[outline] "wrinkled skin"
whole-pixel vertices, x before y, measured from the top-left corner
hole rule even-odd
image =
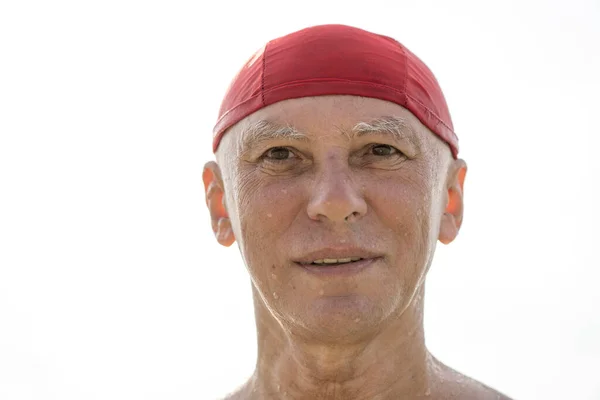
[[[433,258],[436,242],[451,243],[458,233],[463,217],[463,187],[467,167],[463,160],[453,158],[447,145],[425,127],[407,109],[383,100],[350,96],[321,96],[282,101],[255,112],[237,124],[224,136],[217,153],[218,163],[207,162],[203,175],[213,230],[220,244],[228,246],[237,241],[252,281],[258,333],[258,359],[255,374],[232,398],[249,399],[335,399],[460,398],[504,398],[496,392],[449,369],[429,354],[424,345],[423,322],[423,283]],[[320,250],[367,254],[374,260],[369,266],[353,274],[328,276],[309,272],[297,262],[311,259],[311,253]],[[305,140],[273,138],[248,145],[244,140],[245,129],[262,120],[284,127],[292,127],[306,136]],[[379,131],[359,136],[351,134],[357,123],[390,116],[407,121],[402,139]]]

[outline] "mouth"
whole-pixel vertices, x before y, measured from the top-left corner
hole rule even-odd
[[[307,262],[299,262],[300,265],[305,266],[310,265],[327,266],[331,266],[343,264],[347,264],[366,259],[361,257],[348,257],[346,258],[325,258]]]
[[[344,258],[329,258],[317,259],[313,261],[299,262],[295,263],[313,275],[326,276],[347,276],[356,274],[372,266],[379,261],[382,257],[363,258],[365,257],[348,257]]]
[[[355,274],[372,266],[383,259],[383,254],[374,252],[357,246],[347,245],[343,247],[338,246],[324,247],[311,252],[307,252],[302,256],[295,259],[293,263],[314,275],[327,276],[346,276]]]

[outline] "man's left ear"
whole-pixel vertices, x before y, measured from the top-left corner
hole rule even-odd
[[[438,238],[441,243],[448,244],[454,240],[458,234],[463,220],[463,196],[464,182],[467,170],[466,162],[462,159],[452,160],[452,165],[449,167],[447,179],[447,202],[446,207],[442,216]]]

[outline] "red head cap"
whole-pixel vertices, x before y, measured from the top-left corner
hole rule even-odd
[[[286,99],[324,95],[351,95],[375,98],[395,103],[407,109],[421,121],[425,126],[449,145],[455,159],[458,153],[458,139],[454,132],[448,108],[439,84],[433,74],[423,62],[396,40],[360,29],[342,25],[322,25],[304,29],[270,41],[246,63],[231,83],[223,100],[214,132],[213,151],[217,150],[220,141],[226,130],[250,114],[269,105]]]

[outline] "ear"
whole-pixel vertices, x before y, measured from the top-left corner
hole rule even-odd
[[[232,245],[235,239],[231,225],[230,218],[224,203],[224,187],[219,166],[216,162],[212,161],[205,164],[202,177],[205,189],[206,200],[206,204],[210,213],[212,228],[218,242],[222,245],[227,247]]]
[[[461,226],[463,218],[463,196],[464,182],[467,170],[466,164],[462,159],[452,160],[452,163],[448,170],[447,183],[447,203],[441,221],[438,240],[445,244],[451,243],[457,236]]]

